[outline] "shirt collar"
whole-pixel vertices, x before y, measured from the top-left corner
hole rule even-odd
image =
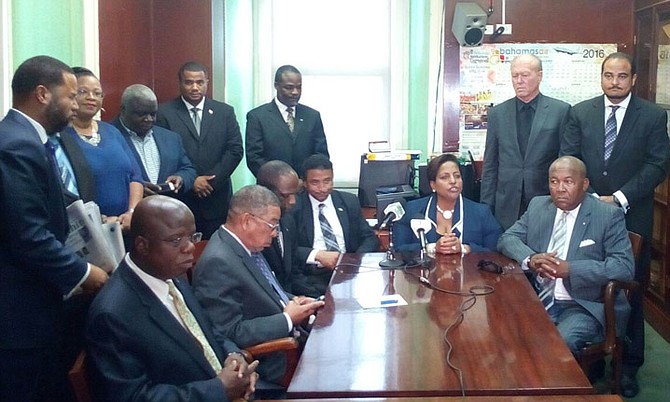
[[[309,199],[311,204],[314,211],[318,211],[319,207],[320,204],[324,204],[327,208],[334,208],[334,205],[332,201],[332,197],[330,193],[327,198],[323,201],[319,201],[310,194],[308,194]]]
[[[536,96],[530,101],[526,103],[521,100],[517,97],[516,100],[517,111],[520,111],[523,106],[526,105],[530,106],[533,110],[536,110],[539,97],[540,97],[540,93]]]
[[[227,232],[242,246],[249,256],[251,256],[251,251],[247,248],[236,234],[230,230],[224,225],[220,226]]]
[[[19,110],[14,108],[11,109],[15,111],[27,119],[35,129],[37,132],[42,143],[42,144],[46,144],[46,143],[48,139],[48,135],[44,127],[38,122],[26,114]]]
[[[196,105],[195,106],[190,103],[187,101],[185,99],[182,95],[180,98],[182,98],[181,99],[185,105],[187,110],[190,112],[193,107],[194,107],[198,108],[201,113],[204,109],[205,97],[202,98],[200,102]]]
[[[144,138],[139,136],[137,133],[130,129],[124,124],[123,120],[119,119],[120,122],[124,129],[128,132],[131,137],[140,141],[145,141],[152,136],[153,132],[153,128],[152,128],[145,134]]]
[[[130,268],[151,290],[160,300],[164,300],[168,299],[169,286],[168,286],[167,282],[163,280],[150,275],[137,266],[131,258],[128,252],[125,257],[125,261]]]
[[[277,97],[275,97],[274,100],[275,103],[278,108],[282,113],[286,113],[286,109],[289,107],[290,107],[294,110],[294,116],[297,108],[297,104],[296,106],[288,106],[279,101]]]
[[[610,110],[609,107],[613,105],[613,106],[617,106],[620,108],[618,109],[626,110],[629,104],[632,97],[632,93],[629,93],[627,97],[619,103],[617,104],[612,103],[607,96],[603,96],[605,105],[605,111]]]

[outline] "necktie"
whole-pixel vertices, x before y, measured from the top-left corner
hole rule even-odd
[[[192,108],[191,109],[193,122],[197,132],[200,136],[201,120],[198,112],[200,108],[194,107]]]
[[[325,204],[321,203],[319,206],[319,222],[326,246],[327,251],[340,251],[338,243],[334,232],[330,224],[324,214],[323,211]]]
[[[288,297],[279,284],[276,279],[269,266],[264,258],[261,253],[251,253],[256,265],[266,279],[278,295],[285,306],[289,301]]]
[[[522,157],[525,157],[525,153],[527,149],[528,142],[532,125],[534,114],[533,108],[528,104],[523,104],[518,114],[517,119],[517,137],[520,151]]]
[[[49,137],[46,144],[45,144],[57,167],[57,173],[60,179],[64,189],[77,196],[79,195],[74,177],[67,165],[67,158],[57,139],[53,137]]]
[[[221,372],[222,368],[220,363],[215,353],[206,338],[200,326],[186,304],[181,294],[177,289],[172,280],[168,280],[169,294],[172,298],[174,304],[179,315],[187,329],[200,345],[208,362],[217,375]]]
[[[566,250],[567,218],[568,212],[564,211],[561,216],[552,233],[552,250],[557,252],[557,257],[565,260]],[[549,310],[554,304],[554,296],[555,280],[550,280],[543,278],[537,277],[539,293],[538,295],[546,310]]]
[[[295,125],[295,121],[293,113],[293,108],[291,107],[286,108],[287,114],[287,124],[290,132],[293,134]]]
[[[614,144],[617,137],[617,127],[616,112],[619,106],[610,106],[612,110],[606,122],[605,129],[604,159],[606,162],[611,155]]]

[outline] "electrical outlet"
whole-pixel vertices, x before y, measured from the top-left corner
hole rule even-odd
[[[485,30],[485,35],[493,35],[494,31],[494,25],[492,24],[487,24]]]
[[[496,27],[496,30],[501,27],[504,27],[504,31],[503,31],[502,35],[511,35],[512,33],[512,24],[496,24],[495,29]]]

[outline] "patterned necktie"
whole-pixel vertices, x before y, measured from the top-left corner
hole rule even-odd
[[[326,246],[327,251],[340,251],[339,245],[336,237],[331,225],[330,224],[324,214],[323,211],[325,204],[321,203],[319,206],[319,221],[321,229]]]
[[[58,169],[57,172],[64,189],[77,196],[79,195],[74,177],[67,165],[66,158],[67,158],[58,140],[54,137],[49,137],[45,146],[55,162]]]
[[[293,108],[291,107],[286,108],[287,114],[287,124],[290,132],[293,134],[295,125],[295,121],[293,113]]]
[[[251,253],[256,265],[263,275],[280,298],[284,305],[288,304],[289,300],[288,296],[286,294],[277,281],[269,266],[264,258],[261,253]]]
[[[552,234],[552,250],[557,252],[557,257],[565,260],[566,250],[567,218],[568,212],[564,210]],[[536,277],[537,282],[537,288],[540,290],[538,295],[546,310],[549,310],[554,304],[554,296],[555,280],[549,280],[545,278]]]
[[[192,119],[198,135],[200,135],[201,121],[199,114],[199,108],[195,107],[194,107],[190,109],[192,113]]]
[[[200,326],[185,302],[181,294],[176,287],[172,280],[168,280],[169,294],[171,296],[176,309],[186,328],[197,341],[201,347],[206,358],[217,375],[221,372],[222,367],[216,355],[204,334]]]
[[[604,160],[607,161],[611,155],[615,141],[617,137],[617,127],[616,112],[619,106],[610,106],[612,110],[606,122],[605,131],[604,156]]]

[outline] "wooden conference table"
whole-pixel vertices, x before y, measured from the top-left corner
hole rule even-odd
[[[468,395],[571,395],[592,393],[592,387],[561,338],[526,278],[518,267],[503,275],[479,271],[476,266],[481,259],[493,260],[504,266],[515,267],[512,261],[496,253],[476,253],[462,257],[440,256],[425,269],[415,268],[381,271],[378,264],[384,257],[383,253],[346,254],[332,278],[324,307],[318,315],[287,393],[289,398],[398,397],[457,396],[462,394],[458,375],[447,364],[444,331],[457,318],[459,306],[465,297],[432,290],[420,283],[416,276],[422,273],[435,285],[451,291],[467,292],[473,285],[491,285],[494,293],[477,297],[474,306],[465,312],[463,321],[449,332],[448,339],[454,345],[450,363],[462,370],[463,392]],[[362,309],[359,300],[379,300],[381,295],[400,294],[408,305]]]

